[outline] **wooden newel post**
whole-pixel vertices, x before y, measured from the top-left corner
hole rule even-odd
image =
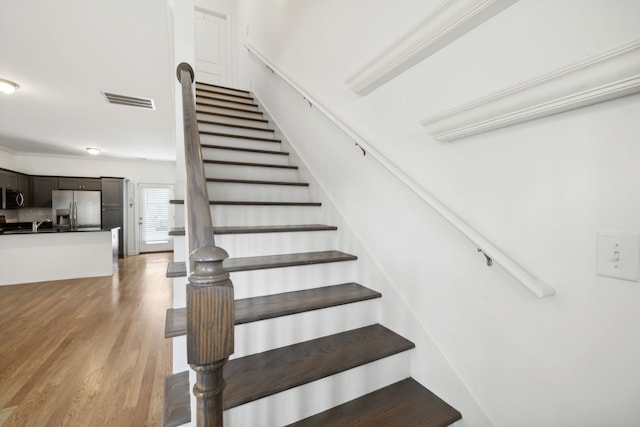
[[[188,362],[198,376],[193,391],[197,399],[197,425],[201,427],[222,427],[222,393],[225,386],[223,375],[223,367],[234,350],[234,296],[232,283],[222,266],[224,259],[228,258],[228,253],[219,247],[206,246],[193,251],[190,257],[192,270],[187,287],[187,348]]]

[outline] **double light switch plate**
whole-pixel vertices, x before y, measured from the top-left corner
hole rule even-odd
[[[596,269],[597,275],[608,277],[638,282],[640,279],[640,234],[628,233],[621,233],[601,232],[597,234],[597,248]]]

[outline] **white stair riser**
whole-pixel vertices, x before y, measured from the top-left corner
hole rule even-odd
[[[259,111],[259,108],[257,106],[244,104],[235,103],[230,101],[226,101],[216,100],[208,98],[196,97],[196,105],[201,106],[221,106],[228,107],[236,109],[240,109],[248,111]]]
[[[203,112],[217,113],[230,115],[249,118],[257,118],[261,119],[264,118],[263,115],[256,112],[244,111],[239,111],[234,109],[230,109],[226,108],[199,104],[201,105],[197,105],[197,110]]]
[[[239,97],[225,94],[221,92],[213,92],[200,90],[196,89],[196,96],[201,97],[199,96],[208,97],[214,97],[231,101],[255,103],[255,100],[246,98],[246,96]]]
[[[234,297],[237,299],[310,289],[324,286],[357,281],[356,263],[352,261],[339,262],[269,269],[235,272],[230,274],[234,287]]]
[[[210,91],[214,91],[219,93],[235,95],[246,96],[251,96],[250,93],[245,92],[237,90],[224,88],[225,87],[216,87],[204,85],[199,85],[201,84],[196,83],[195,87],[196,91],[202,90],[202,89],[210,92],[207,93],[211,93]]]
[[[241,128],[239,127],[225,126],[208,123],[199,123],[198,127],[199,131],[225,133],[244,136],[250,136],[264,138],[274,138],[274,132],[267,129],[263,130],[258,130]],[[224,121],[215,119],[215,121],[225,123]],[[258,127],[251,124],[247,124],[247,126]]]
[[[232,359],[277,348],[366,326],[377,323],[379,299],[375,299],[301,313],[239,325],[235,326],[235,350]]]
[[[298,182],[298,169],[275,168],[252,166],[243,166],[205,163],[205,176],[208,178],[222,178],[233,179],[256,180]]]
[[[274,255],[286,253],[312,252],[333,250],[335,247],[335,232],[327,231],[318,231],[316,232],[263,233],[247,234],[225,235],[218,235],[215,237],[216,245],[223,248],[229,253],[230,257],[241,257],[267,255]]]
[[[210,200],[242,200],[265,201],[288,201],[292,200],[310,202],[310,197],[309,187],[304,186],[273,185],[259,184],[244,184],[238,183],[208,182],[207,185]]]
[[[184,335],[182,336],[174,337],[172,338],[173,354],[172,373],[177,373],[185,371],[190,369],[187,359],[187,349],[186,336]]]
[[[267,225],[298,224],[307,224],[324,223],[322,209],[318,207],[278,206],[236,206],[214,205],[211,209],[214,225],[220,226]]]
[[[208,160],[218,160],[242,162],[281,165],[289,165],[289,156],[280,154],[259,153],[243,151],[202,147],[202,151],[203,159]],[[228,144],[223,145],[236,148]]]
[[[231,427],[257,426],[264,427],[279,427],[307,417],[341,404],[406,378],[410,376],[410,363],[409,350],[401,353],[310,383],[230,409],[224,412],[224,425]]]
[[[173,236],[174,241],[174,245],[173,260],[177,262],[185,261],[187,258],[187,252],[188,250],[186,241],[183,236]],[[181,207],[184,205],[178,205]]]
[[[281,143],[238,138],[217,136],[213,135],[201,134],[200,137],[201,144],[218,145],[240,148],[256,149],[260,150],[279,151],[283,151]]]
[[[270,128],[270,124],[267,122],[236,118],[203,113],[197,113],[197,118],[200,120],[219,121],[225,123],[257,127],[266,128],[264,129]],[[227,113],[230,115],[235,115],[231,113]]]
[[[173,279],[173,307],[186,307],[186,285],[188,281],[186,277],[177,277]]]

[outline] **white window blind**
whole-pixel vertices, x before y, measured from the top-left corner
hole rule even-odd
[[[169,239],[169,209],[170,191],[166,188],[143,188],[142,192],[143,200],[143,218],[141,230],[142,237],[142,241],[148,244],[166,243]]]

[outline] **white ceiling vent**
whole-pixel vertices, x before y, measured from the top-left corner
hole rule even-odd
[[[152,99],[136,97],[105,92],[103,92],[108,102],[113,104],[117,104],[129,106],[142,108],[155,110],[154,100]]]

